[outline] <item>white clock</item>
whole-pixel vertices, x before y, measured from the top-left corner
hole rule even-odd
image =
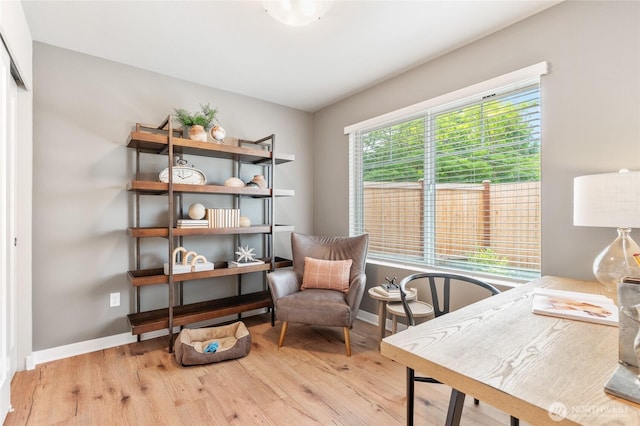
[[[191,166],[187,166],[187,160],[178,160],[177,165],[173,167],[173,184],[185,184],[204,185],[207,181],[205,174],[200,170]],[[159,175],[160,182],[169,183],[169,170],[167,167]]]

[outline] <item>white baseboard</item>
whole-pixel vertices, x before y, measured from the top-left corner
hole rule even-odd
[[[378,323],[378,316],[374,314],[370,313],[366,311],[360,310],[357,315],[357,319],[359,319],[370,324],[376,325],[377,327]]]
[[[130,333],[121,333],[121,334],[104,337],[43,350],[33,352],[31,356],[31,362],[27,365],[27,369],[33,369],[35,366],[44,363],[100,350],[136,342],[138,338]]]
[[[378,317],[376,314],[368,313],[370,312],[360,310],[356,318],[363,321],[376,326],[379,324]],[[385,328],[388,332],[392,330],[392,322],[391,318],[386,320]],[[403,324],[399,320],[397,326],[399,331],[404,329],[407,327]]]
[[[43,363],[57,360],[114,347],[136,342],[138,337],[128,332],[71,344],[53,348],[32,352],[32,354],[26,358],[25,362],[27,370],[33,370],[38,365]],[[237,317],[233,315],[210,321],[194,324],[192,325],[199,327],[214,325],[220,322],[231,321]],[[165,329],[141,334],[141,340],[145,340],[168,335],[168,331]],[[244,317],[247,317],[264,313],[266,309],[259,309],[244,313]],[[174,333],[178,333],[181,329],[175,326]]]
[[[137,336],[127,332],[119,334],[61,346],[33,352],[26,359],[26,370],[33,370],[38,365],[44,363],[92,352],[137,342]],[[358,314],[357,318],[363,321],[378,326],[378,316],[362,310]],[[168,330],[160,330],[152,332],[141,334],[141,340],[145,340],[168,335]],[[264,313],[263,309],[245,313],[245,317]],[[391,320],[387,319],[386,329],[391,331]],[[174,331],[179,333],[179,328],[175,328]],[[229,318],[217,319],[219,320],[229,320]]]

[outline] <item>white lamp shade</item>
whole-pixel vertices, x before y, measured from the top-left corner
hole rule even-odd
[[[306,25],[321,18],[328,9],[329,1],[324,0],[263,0],[263,6],[268,15],[285,24],[292,26],[301,26]]]
[[[579,226],[640,228],[640,172],[622,171],[618,173],[610,173],[582,176],[574,178],[574,225]]]

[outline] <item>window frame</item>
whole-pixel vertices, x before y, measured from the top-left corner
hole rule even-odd
[[[355,221],[364,208],[364,191],[356,186],[364,184],[361,176],[356,176],[363,170],[354,170],[354,161],[358,161],[359,166],[363,164],[363,151],[356,149],[355,138],[359,132],[367,132],[405,122],[421,116],[425,118],[425,130],[436,116],[444,111],[449,111],[462,105],[467,105],[475,99],[479,101],[484,97],[514,92],[533,83],[538,85],[539,97],[541,97],[541,76],[548,74],[548,62],[541,62],[525,68],[446,94],[357,123],[345,127],[344,132],[349,135],[349,229],[351,234],[364,232],[364,221]],[[439,269],[436,262],[420,261],[412,261],[403,259],[403,264],[410,265],[415,268]],[[372,255],[373,259],[384,263],[393,261],[393,255]],[[497,274],[499,275],[488,274],[499,279],[518,281],[523,278]],[[452,267],[444,267],[451,270],[458,270],[479,275],[484,275],[480,272]],[[427,224],[433,221],[425,219],[422,231],[425,236],[430,235]],[[425,244],[435,244],[435,238],[425,238]],[[425,144],[425,156],[429,155],[427,149],[431,144]],[[428,255],[429,251],[423,248],[423,258]],[[354,227],[355,222],[359,222],[360,229]],[[425,214],[429,214],[429,209],[425,209]],[[435,250],[430,251],[436,256]],[[353,197],[356,193],[360,197]]]

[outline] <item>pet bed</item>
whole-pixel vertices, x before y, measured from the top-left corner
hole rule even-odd
[[[212,363],[246,356],[249,353],[251,345],[251,335],[243,322],[239,321],[228,325],[196,329],[183,329],[177,337],[174,348],[174,352],[177,362],[183,365],[199,365]]]

